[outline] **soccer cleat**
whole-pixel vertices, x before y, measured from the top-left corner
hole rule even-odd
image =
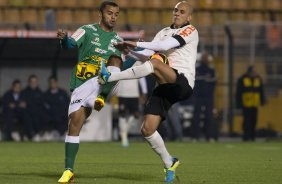
[[[173,163],[171,167],[169,168],[165,168],[164,171],[166,175],[165,178],[165,182],[168,183],[172,183],[175,177],[175,172],[177,167],[179,166],[180,162],[177,158],[171,158],[173,159]]]
[[[72,171],[70,170],[65,170],[62,175],[60,179],[59,178],[58,183],[62,184],[66,184],[74,182],[74,175]]]
[[[105,104],[105,100],[104,96],[100,95],[96,98],[94,105],[94,109],[99,112],[104,106]]]
[[[101,60],[99,70],[98,83],[101,84],[106,84],[111,74],[107,69],[105,64],[103,60],[102,62]]]

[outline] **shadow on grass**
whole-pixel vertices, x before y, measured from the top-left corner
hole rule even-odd
[[[87,174],[82,174],[78,175],[79,178],[83,178],[102,179],[116,179],[132,181],[148,181],[146,182],[154,181],[154,182],[158,181],[158,177],[157,179],[154,175],[133,173],[117,172],[110,172],[112,173],[98,174],[94,175],[96,174],[91,175]]]
[[[77,183],[80,178],[82,178],[86,180],[92,179],[90,180],[105,179],[114,179],[132,181],[146,181],[146,183],[157,182],[159,181],[159,177],[154,176],[156,175],[148,174],[144,174],[120,172],[110,172],[103,174],[92,173],[94,174],[89,173],[85,173],[77,174],[76,177],[76,181]],[[35,172],[17,173],[13,172],[5,173],[0,173],[0,176],[10,176],[15,178],[18,177],[26,177],[24,176],[33,177],[40,177],[56,180],[59,178],[61,173],[55,172],[46,172],[40,171],[42,172]]]

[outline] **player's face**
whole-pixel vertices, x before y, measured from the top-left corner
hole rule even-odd
[[[183,25],[187,23],[192,20],[192,16],[189,8],[189,4],[185,3],[181,3],[181,2],[177,4],[174,9],[173,14],[173,23],[175,28],[179,28]]]
[[[119,14],[119,7],[116,7],[107,5],[103,11],[101,15],[101,24],[106,28],[110,30],[114,28],[116,24],[117,18]]]

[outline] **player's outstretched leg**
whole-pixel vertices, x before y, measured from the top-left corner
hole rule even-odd
[[[172,157],[173,163],[170,168],[165,168],[164,171],[166,175],[165,178],[165,182],[168,183],[172,183],[174,181],[175,177],[176,168],[179,166],[180,162],[177,158],[173,157],[173,159]]]

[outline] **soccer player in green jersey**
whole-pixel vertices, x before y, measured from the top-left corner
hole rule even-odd
[[[116,3],[108,1],[104,1],[101,5],[99,10],[100,22],[96,24],[85,25],[81,27],[70,37],[67,36],[67,33],[61,30],[56,34],[61,41],[62,48],[71,48],[78,47],[78,62],[73,69],[71,76],[70,89],[72,92],[68,115],[69,115],[69,122],[67,135],[65,141],[65,170],[58,182],[61,183],[68,183],[74,180],[74,163],[79,147],[79,133],[86,119],[90,114],[94,105],[94,101],[101,92],[100,86],[97,81],[98,71],[101,61],[107,63],[108,69],[112,72],[119,72],[122,62],[120,58],[121,57],[121,53],[113,44],[121,41],[121,38],[113,31],[119,12],[119,8]],[[107,89],[111,89],[111,84]]]

